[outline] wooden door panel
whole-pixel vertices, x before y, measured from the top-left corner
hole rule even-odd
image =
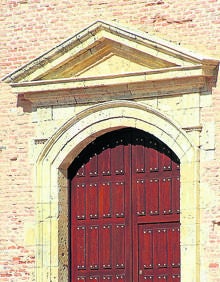
[[[99,156],[98,154],[98,162],[99,170],[98,168],[100,175],[106,176],[104,175],[110,175],[112,174],[111,163],[111,149],[107,147],[108,148],[103,147],[103,151],[104,150],[106,151],[101,152]]]
[[[120,181],[121,182],[112,182],[112,197],[113,213],[114,217],[119,218],[124,217],[125,215],[125,186],[124,182]]]
[[[112,269],[113,265],[113,234],[112,225],[108,224],[109,225],[103,225],[102,228],[101,236],[100,240],[100,263],[102,268],[105,269]]]
[[[148,180],[148,186],[146,187],[147,191],[147,202],[148,210],[149,214],[154,216],[159,214],[159,179],[155,178]]]
[[[160,214],[166,215],[172,213],[172,180],[169,176],[169,178],[165,178],[161,179],[160,186],[159,202],[160,208]]]
[[[94,225],[90,226],[78,226],[75,231],[72,238],[73,238],[76,246],[72,251],[74,251],[74,257],[72,257],[72,264],[75,269],[75,275],[82,277],[79,272],[92,272],[107,271],[113,271],[113,273],[120,275],[121,271],[124,271],[127,265],[127,261],[128,253],[126,249],[126,245],[128,244],[126,236],[126,228],[125,224],[110,224],[108,225],[98,226]]]
[[[87,264],[89,269],[93,270],[97,270],[100,269],[99,260],[99,226],[91,226],[87,228],[87,232],[86,236],[87,242],[87,248],[88,250],[87,255],[87,259],[88,263]]]
[[[167,250],[167,232],[166,228],[161,228],[159,225],[158,228],[155,229],[153,233],[154,233],[153,239],[154,251],[154,267],[157,269],[167,268],[168,264],[167,263],[167,255],[168,257]]]
[[[98,175],[98,158],[96,152],[94,155],[90,157],[90,161],[86,164],[86,168],[87,178],[88,176],[93,177]]]
[[[132,153],[132,162],[133,166],[132,166],[134,174],[135,173],[144,173],[146,170],[146,158],[145,153],[146,151],[144,145],[144,139],[142,138],[136,138],[134,142],[135,142],[135,144],[132,148],[133,152]]]
[[[94,219],[98,218],[98,184],[96,183],[89,183],[91,184],[87,184],[86,195],[86,204],[87,216],[86,218]]]
[[[141,216],[148,215],[155,217],[156,216],[160,216],[160,220],[155,218],[155,222],[161,220],[163,216],[171,215],[175,215],[175,220],[179,220],[179,215],[180,211],[179,206],[180,206],[179,199],[180,196],[179,191],[179,178],[165,177],[167,178],[151,178],[147,179],[141,178],[136,178],[135,183],[133,180],[133,188],[135,192],[134,197],[134,205],[137,216]]]
[[[155,148],[150,147],[149,146],[147,155],[148,157],[148,171],[152,172],[151,173],[159,171],[159,152],[154,149]],[[156,146],[157,143],[152,144],[155,146]],[[152,145],[151,143],[153,142],[149,143]]]
[[[125,166],[124,159],[124,146],[122,145],[116,145],[118,146],[111,150],[111,156],[112,154],[111,160],[111,164],[112,170],[114,174],[119,175],[124,174],[125,170],[124,164]],[[120,141],[116,141],[116,144],[120,143],[118,142]]]
[[[83,270],[87,268],[86,257],[87,250],[86,241],[86,227],[84,226],[78,226],[76,229],[74,236],[75,242],[75,246],[76,244],[77,248],[74,248],[74,258],[73,262],[76,269],[77,267],[77,270]]]
[[[144,225],[139,225],[139,268],[142,271],[146,269],[153,269],[153,230],[151,229],[146,229]]]
[[[172,207],[173,213],[179,214],[180,212],[180,188],[179,190],[180,186],[180,177],[178,176],[179,172],[178,174],[177,172],[177,177],[173,177],[172,180]]]
[[[129,257],[131,247],[129,241],[131,232],[129,219],[130,193],[130,174],[128,174],[130,159],[128,144],[124,144],[122,139],[113,138],[113,140],[108,140],[108,146],[100,144],[94,144],[94,150],[89,158],[89,152],[82,152],[86,162],[81,165],[72,181],[71,197],[72,207],[71,217],[72,223],[72,232],[71,236],[72,242],[72,272],[71,281],[106,281],[126,281],[125,277],[129,277],[129,273],[131,268],[131,257]],[[100,148],[105,148],[103,152]]]
[[[169,251],[168,250],[169,256],[169,265],[173,268],[179,268],[180,266],[180,247],[179,249],[180,243],[180,230],[179,226],[174,226],[168,230],[169,234],[168,235],[169,238],[171,238],[173,239],[168,241],[168,245]]]
[[[74,188],[75,192],[72,198],[72,202],[73,200],[76,206],[75,213],[76,218],[79,219],[85,219],[86,217],[86,186],[83,182],[82,184],[78,184],[74,185],[73,190]]]
[[[114,255],[115,253],[114,262],[114,267],[117,269],[124,269],[126,264],[126,255],[125,257],[126,251],[126,228],[125,224],[116,224],[114,227],[114,234],[113,241]]]
[[[139,281],[149,280],[156,281],[173,281],[173,279],[180,279],[180,255],[179,226],[179,222],[172,222],[170,223],[139,224],[138,228],[139,240],[139,255],[138,259],[139,275]]]
[[[110,182],[103,182],[99,184],[99,214],[100,218],[111,218],[112,216],[112,201],[111,186]]]
[[[71,282],[80,281],[124,281],[128,282],[153,281],[180,281],[180,239],[179,228],[180,198],[179,164],[178,160],[168,148],[153,136],[145,134],[139,131],[129,130],[122,130],[98,139],[87,147],[72,164],[69,170],[71,182]]]
[[[172,161],[170,155],[170,150],[165,148],[164,146],[162,149],[164,153],[162,154],[161,155],[161,169],[165,171],[168,170],[172,170]]]
[[[142,216],[146,215],[146,185],[145,180],[141,179],[137,179],[135,184],[135,181],[133,187],[134,188],[136,192],[135,191],[136,199],[136,212],[137,216]]]

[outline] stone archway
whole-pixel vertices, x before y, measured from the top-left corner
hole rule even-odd
[[[197,281],[199,273],[197,261],[198,245],[198,235],[197,230],[199,227],[197,223],[199,208],[197,203],[199,190],[197,175],[197,152],[187,135],[179,126],[157,111],[144,105],[134,102],[113,101],[91,107],[72,118],[58,130],[46,144],[38,158],[36,167],[37,213],[37,264],[36,281],[68,281],[68,188],[67,169],[70,164],[83,148],[96,138],[106,132],[125,127],[133,127],[150,133],[159,139],[172,149],[179,158],[181,162],[181,258],[182,267],[181,281],[193,281]]]

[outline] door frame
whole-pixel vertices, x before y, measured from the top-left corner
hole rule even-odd
[[[189,136],[180,126],[158,111],[142,104],[136,102],[124,101],[112,101],[92,106],[76,115],[61,127],[44,146],[36,161],[35,183],[36,189],[36,209],[37,213],[36,222],[36,281],[67,281],[68,277],[68,256],[68,188],[67,169],[73,160],[80,152],[85,147],[97,137],[107,132],[124,127],[131,127],[140,129],[153,135],[170,147],[178,157],[181,163],[180,169],[181,179],[180,196],[181,218],[181,281],[199,281],[199,207],[199,154],[196,145],[199,140],[199,132],[195,127],[193,134],[193,142]]]

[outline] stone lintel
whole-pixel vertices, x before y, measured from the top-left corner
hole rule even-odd
[[[191,67],[176,67],[165,70],[157,70],[146,72],[131,73],[122,75],[71,79],[65,79],[45,81],[37,81],[17,83],[11,84],[16,94],[24,94],[24,98],[37,105],[45,104],[73,104],[93,102],[99,102],[108,101],[112,99],[122,100],[125,99],[133,99],[174,95],[178,95],[196,92],[203,93],[210,93],[211,87],[214,86],[209,84],[210,76],[205,75],[200,65]]]

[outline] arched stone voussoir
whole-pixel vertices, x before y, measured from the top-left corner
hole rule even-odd
[[[107,132],[126,127],[133,127],[150,133],[162,141],[172,149],[180,159],[182,158],[191,159],[194,147],[186,133],[182,130],[180,126],[158,111],[148,106],[134,102],[126,101],[112,101],[90,107],[76,115],[64,124],[50,139],[45,146],[38,159],[38,163],[48,161],[51,165],[56,163],[57,167],[67,168],[73,160],[83,148],[99,136]]]

